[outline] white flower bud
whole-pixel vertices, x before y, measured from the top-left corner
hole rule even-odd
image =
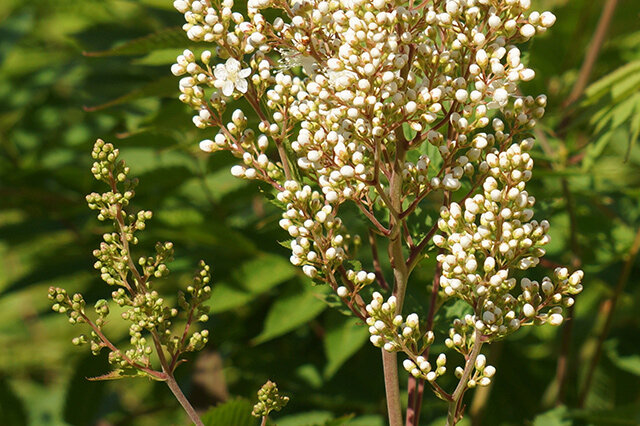
[[[417,314],[415,313],[411,313],[413,314],[408,315],[406,319],[406,323],[408,327],[414,328],[418,327],[419,323],[419,318]]]
[[[235,177],[243,177],[245,173],[245,170],[243,166],[238,165],[234,165],[231,169],[231,174]]]
[[[528,318],[530,318],[534,316],[536,312],[534,308],[531,304],[528,303],[523,306],[523,314]]]
[[[483,354],[479,354],[475,362],[475,368],[478,370],[482,370],[485,368],[486,362],[486,358]]]
[[[563,317],[561,314],[557,313],[554,313],[549,316],[548,321],[551,325],[556,326],[557,326],[561,325],[563,321]]]
[[[520,34],[524,37],[526,38],[530,38],[534,36],[535,34],[535,28],[533,25],[529,24],[525,24],[520,30]]]
[[[205,139],[199,143],[199,147],[202,151],[207,152],[212,152],[214,151],[216,147],[215,143],[211,140],[209,139]]]
[[[556,18],[554,14],[550,12],[546,11],[540,15],[540,23],[541,23],[543,27],[548,28],[554,25],[556,20]]]
[[[310,265],[304,265],[302,268],[304,274],[311,278],[313,278],[317,276],[317,270],[314,266]]]
[[[414,368],[415,370],[416,366],[414,362],[408,359],[405,359],[403,362],[403,367],[404,367],[406,371],[411,372]]]

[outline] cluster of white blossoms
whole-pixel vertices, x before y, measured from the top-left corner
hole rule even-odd
[[[409,356],[403,363],[404,368],[415,377],[432,382],[445,373],[446,356],[443,352],[437,357],[435,369],[433,368],[427,359],[422,355],[430,345],[434,342],[435,336],[432,330],[425,331],[420,329],[419,316],[415,313],[409,314],[406,318],[396,314],[397,300],[395,296],[391,296],[386,302],[380,293],[374,291],[371,303],[366,306],[368,316],[366,320],[371,335],[370,340],[372,344],[389,352],[401,351]]]
[[[353,312],[369,324],[372,343],[389,351],[403,351],[409,356],[404,366],[414,376],[432,382],[446,370],[444,354],[438,357],[434,368],[423,355],[434,339],[432,330],[424,330],[417,315],[401,316],[407,277],[428,250],[436,251],[441,268],[441,296],[465,300],[475,312],[456,321],[446,344],[468,357],[477,334],[485,341],[501,338],[525,324],[562,323],[562,307],[571,305],[583,275],[560,269],[542,284],[522,278],[519,287],[513,273],[537,265],[548,241],[548,222],[532,220],[534,199],[525,189],[533,168],[531,130],[544,113],[546,97],[521,96],[517,83],[535,78],[535,72],[522,63],[518,45],[547,30],[556,21],[552,13],[529,11],[530,0],[437,0],[420,2],[392,0],[248,0],[246,16],[234,10],[234,0],[175,0],[174,5],[185,17],[184,29],[189,39],[213,46],[197,55],[188,50],[178,57],[171,71],[180,77],[180,100],[195,110],[194,125],[218,130],[199,144],[204,152],[227,150],[241,161],[230,170],[235,177],[262,181],[272,187],[283,210],[280,226],[290,235],[291,262],[317,281],[328,283]],[[341,216],[343,203],[356,207],[369,225],[372,256],[363,259],[375,272],[346,267],[356,254],[353,243],[361,237],[350,233]],[[375,245],[377,240],[386,241],[394,275],[393,298],[383,303],[377,292],[368,306],[363,300],[375,284],[388,290]],[[442,206],[437,223],[428,234],[412,232],[418,209],[431,209],[436,201]],[[464,372],[468,386],[487,385],[496,370],[477,357],[474,373]],[[251,109],[259,123],[251,125],[242,109],[228,110],[231,104]],[[269,8],[272,21],[261,13]]]

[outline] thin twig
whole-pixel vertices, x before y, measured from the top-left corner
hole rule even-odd
[[[475,362],[480,352],[483,342],[481,333],[476,330],[474,343],[471,354],[467,357],[462,376],[452,395],[452,400],[449,405],[447,420],[447,426],[452,426],[456,424],[459,418],[461,402],[464,394],[468,386],[468,380],[475,366]]]
[[[386,236],[390,235],[391,231],[382,225],[372,212],[367,209],[359,200],[356,204],[362,212],[371,222],[376,228],[379,232]]]
[[[582,65],[577,79],[569,95],[563,104],[564,109],[569,106],[579,99],[588,83],[594,66],[603,44],[614,13],[617,6],[618,0],[607,0],[603,7],[602,13],[595,32],[593,36],[586,55]]]
[[[425,383],[423,379],[417,380],[410,375],[409,382],[409,389],[414,388],[414,394],[409,393],[406,426],[415,426],[419,425],[420,414],[424,392]],[[440,286],[441,270],[441,263],[437,262],[432,287],[429,307],[429,311],[426,323],[426,332],[433,331],[433,326],[437,305],[437,300]],[[427,347],[422,355],[426,358],[429,356],[430,346]],[[439,253],[443,252],[440,249]],[[411,422],[408,421],[411,417]]]
[[[411,271],[415,266],[420,258],[422,252],[426,246],[431,240],[437,231],[438,230],[437,221],[432,227],[419,244],[413,249],[412,249],[409,257],[407,261],[407,268]]]
[[[471,418],[471,422],[472,426],[478,426],[482,424],[482,418],[494,384],[493,379],[489,385],[476,388],[470,405],[469,414]],[[492,343],[489,347],[489,352],[487,356],[487,361],[489,365],[497,366],[502,351],[504,346],[504,342],[503,340]]]
[[[376,237],[374,232],[369,228],[369,241],[371,248],[373,260],[374,272],[376,275],[377,280],[382,289],[388,290],[390,289],[389,285],[385,279],[379,259],[377,247]]]

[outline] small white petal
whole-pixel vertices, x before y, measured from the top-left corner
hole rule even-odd
[[[242,93],[246,93],[248,89],[248,85],[247,80],[243,79],[241,79],[237,81],[235,87],[236,85],[237,90]]]
[[[219,80],[223,80],[227,79],[228,74],[226,69],[224,65],[220,64],[216,66],[214,70],[214,74],[215,78]]]
[[[222,89],[223,95],[227,96],[231,96],[234,90],[234,86],[233,82],[229,81],[225,81],[223,86]]]

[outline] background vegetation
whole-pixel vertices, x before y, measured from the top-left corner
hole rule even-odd
[[[178,371],[178,380],[200,410],[237,397],[251,398],[269,377],[292,399],[277,421],[280,426],[334,424],[383,425],[384,399],[378,350],[367,344],[367,330],[321,300],[324,289],[312,286],[288,262],[287,250],[275,243],[286,238],[277,226],[278,212],[265,201],[254,184],[232,178],[228,172],[232,159],[222,154],[208,156],[198,152],[197,142],[207,136],[193,127],[189,112],[176,98],[178,79],[169,74],[169,66],[188,42],[180,29],[183,17],[172,9],[170,0],[2,0],[0,4],[0,423],[7,425],[153,425],[184,424],[186,419],[164,385],[143,380],[88,382],[84,378],[106,372],[106,360],[69,344],[76,331],[50,309],[45,290],[52,284],[83,292],[89,301],[109,292],[92,269],[92,251],[105,230],[85,205],[84,194],[98,189],[89,172],[91,146],[98,136],[115,143],[141,182],[135,203],[155,213],[142,244],[172,239],[177,249],[172,282],[184,285],[192,275],[191,267],[202,257],[212,265],[215,284],[210,325],[212,337],[207,349]],[[471,394],[467,407],[473,424],[598,425],[640,424],[640,263],[636,256],[640,243],[640,148],[635,143],[640,132],[640,8],[636,0],[533,0],[538,9],[551,9],[558,17],[556,27],[530,45],[527,55],[539,78],[522,88],[528,94],[548,93],[550,107],[539,128],[536,173],[530,190],[540,201],[536,215],[550,219],[553,239],[545,267],[568,263],[585,270],[585,291],[577,300],[573,319],[559,329],[548,327],[523,332],[491,347],[488,361],[499,369],[493,386]],[[420,303],[434,271],[428,261],[414,281],[413,305]],[[423,423],[441,422],[445,406],[429,394],[425,399]],[[234,400],[232,409],[251,411],[247,400]]]

